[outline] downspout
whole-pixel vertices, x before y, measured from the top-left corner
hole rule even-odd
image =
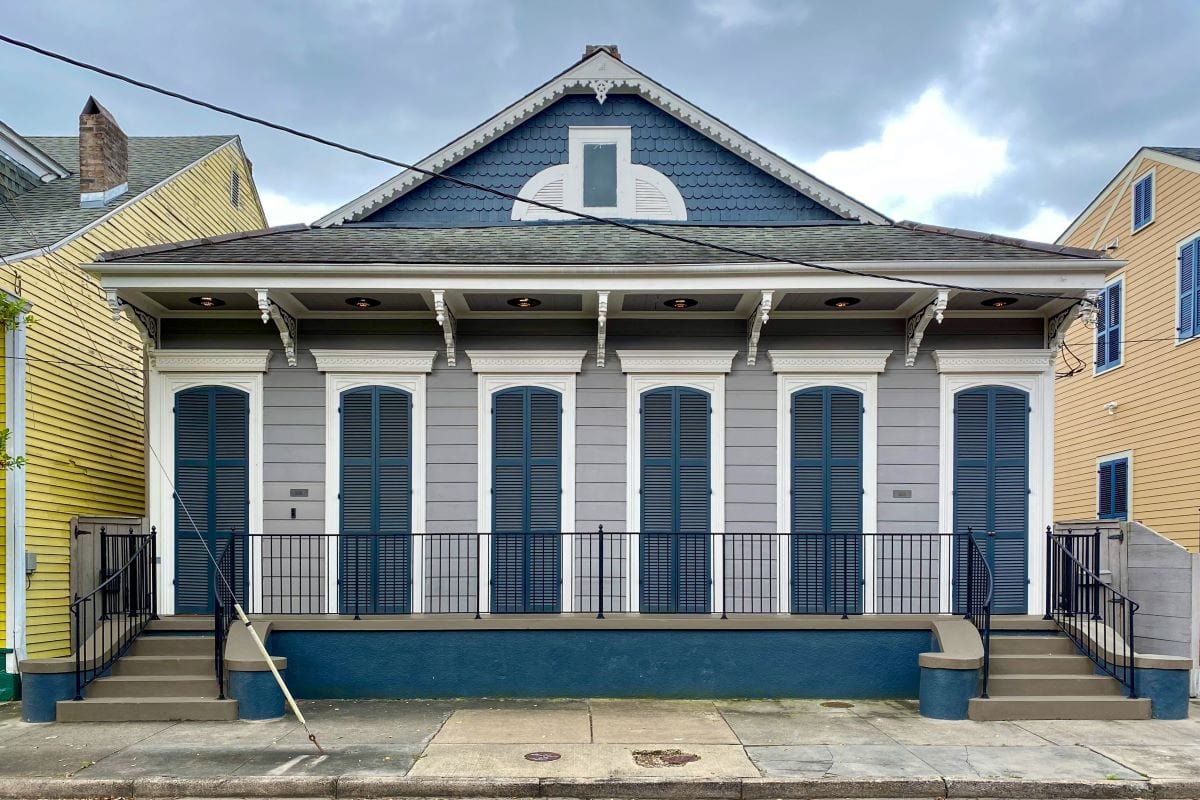
[[[5,470],[6,500],[5,505],[6,547],[8,571],[5,577],[6,605],[6,642],[11,652],[7,655],[7,671],[16,674],[18,662],[26,657],[26,549],[25,526],[26,498],[26,472],[24,466]],[[25,456],[26,433],[25,418],[26,365],[26,330],[23,321],[14,328],[5,330],[5,421],[10,433],[8,444],[8,455],[13,458]]]

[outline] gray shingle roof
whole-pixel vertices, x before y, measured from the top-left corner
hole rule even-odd
[[[80,193],[78,174],[78,137],[27,137],[25,138],[72,172],[69,177],[55,180],[20,194],[7,202],[13,213],[0,208],[0,253],[9,255],[56,243],[232,140],[234,136],[200,136],[196,137],[130,137],[128,141],[129,190],[102,208],[79,208]]]
[[[1149,149],[1196,161],[1200,161],[1200,148],[1159,147],[1150,147]]]
[[[100,260],[149,263],[462,264],[559,264],[616,265],[745,263],[757,260],[690,243],[678,242],[602,224],[568,223],[518,226],[450,228],[419,228],[352,225],[329,228],[289,227],[102,255]],[[646,225],[642,227],[790,260],[844,261],[972,261],[1100,257],[1099,253],[1050,245],[1038,245],[968,232],[911,225],[842,224],[783,226]]]

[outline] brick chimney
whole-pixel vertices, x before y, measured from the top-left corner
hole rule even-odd
[[[589,44],[585,46],[583,57],[584,61],[599,51],[603,51],[607,53],[612,57],[620,61],[621,59],[617,44]]]
[[[128,145],[127,137],[113,117],[94,97],[89,97],[79,117],[79,147],[80,207],[102,207],[128,190],[127,179]]]

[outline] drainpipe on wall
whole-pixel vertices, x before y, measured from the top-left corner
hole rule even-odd
[[[6,489],[5,513],[7,568],[5,579],[6,603],[6,642],[9,652],[5,655],[7,672],[16,674],[18,662],[26,657],[26,540],[25,536],[26,486],[26,472],[24,467],[7,470],[4,477]],[[25,456],[26,329],[23,323],[14,329],[5,331],[5,424],[9,429],[8,454],[13,457]]]

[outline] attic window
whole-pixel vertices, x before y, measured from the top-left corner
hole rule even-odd
[[[551,206],[608,218],[656,220],[687,220],[687,210],[682,195],[667,176],[652,167],[632,162],[632,131],[628,126],[574,126],[569,129],[568,162],[546,168],[529,179],[519,192],[521,197]],[[512,220],[570,220],[573,215],[518,200],[513,207]]]
[[[230,178],[230,199],[231,205],[235,208],[240,207],[240,174],[236,171],[232,171]]]

